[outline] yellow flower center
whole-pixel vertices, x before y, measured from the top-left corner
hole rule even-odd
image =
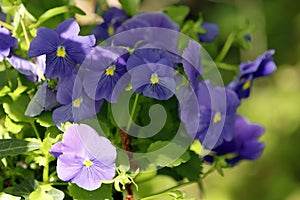
[[[151,84],[157,84],[159,81],[159,79],[156,73],[153,73],[151,76],[150,80]]]
[[[59,57],[65,57],[66,56],[66,52],[64,47],[63,46],[59,46],[57,49],[57,54],[55,54]]]
[[[115,66],[111,66],[106,69],[106,73],[104,73],[108,76],[114,76],[115,71],[116,67]]]
[[[251,85],[251,81],[249,80],[247,81],[243,84],[242,89],[245,90],[249,89]]]
[[[221,114],[222,113],[218,112],[216,113],[215,114],[213,119],[213,123],[216,123],[220,121],[221,119]]]
[[[85,160],[84,164],[86,168],[87,166],[87,168],[93,165],[93,162],[89,159],[88,159],[86,160]]]
[[[79,108],[83,100],[81,97],[73,101],[73,106],[78,108],[78,106]]]
[[[111,24],[108,28],[108,32],[109,36],[110,36],[114,35],[114,31],[115,33],[114,28]]]

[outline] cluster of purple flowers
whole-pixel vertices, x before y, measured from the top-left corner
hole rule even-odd
[[[159,100],[167,100],[175,95],[178,84],[176,73],[180,73],[187,77],[192,89],[186,92],[185,97],[182,103],[187,105],[191,103],[191,93],[195,93],[198,110],[198,120],[190,119],[191,106],[183,106],[179,112],[181,121],[185,124],[187,132],[193,135],[192,127],[196,127],[195,139],[199,140],[206,149],[212,150],[212,154],[205,157],[207,161],[212,162],[215,156],[231,154],[230,158],[226,159],[228,164],[233,165],[244,159],[257,159],[261,155],[265,145],[258,140],[265,130],[260,126],[249,122],[243,117],[236,113],[242,99],[249,96],[252,83],[255,78],[270,75],[277,69],[272,57],[274,51],[268,51],[254,61],[241,64],[239,76],[226,87],[215,86],[207,80],[200,80],[202,73],[202,68],[200,52],[201,47],[197,42],[190,40],[188,46],[183,49],[181,56],[174,55],[179,52],[179,48],[170,53],[170,50],[155,46],[156,41],[150,41],[160,36],[149,33],[132,35],[135,29],[152,27],[170,30],[179,34],[180,27],[176,24],[166,15],[162,13],[143,13],[130,18],[121,10],[112,8],[104,14],[104,22],[94,28],[92,35],[84,36],[79,36],[80,28],[75,19],[68,19],[57,26],[55,30],[47,28],[39,28],[36,36],[31,43],[28,53],[29,58],[37,57],[36,63],[30,62],[12,53],[13,49],[17,46],[17,40],[4,28],[0,26],[0,62],[5,57],[15,67],[34,81],[41,79],[41,72],[48,79],[58,79],[57,85],[53,92],[59,105],[54,109],[52,118],[58,127],[67,122],[74,122],[78,123],[85,119],[92,118],[99,112],[103,101],[113,103],[118,100],[118,96],[129,84],[135,93]],[[90,127],[82,124],[70,126],[64,134],[63,142],[59,142],[52,147],[51,154],[58,158],[57,168],[59,177],[63,180],[75,183],[88,190],[93,190],[101,186],[101,180],[108,180],[114,178],[116,151],[108,140],[100,136]],[[199,35],[199,41],[204,42],[212,42],[217,36],[219,31],[217,25],[209,22],[203,22],[202,27],[206,32]],[[96,41],[104,40],[115,34],[121,34],[130,31],[131,39],[123,41],[115,40],[108,42],[106,46],[95,46]],[[177,37],[170,39],[172,48],[177,48]],[[35,64],[40,62],[38,72]],[[183,71],[178,70],[182,65]],[[142,47],[137,45],[143,43]]]

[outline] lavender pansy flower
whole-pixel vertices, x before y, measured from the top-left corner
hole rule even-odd
[[[208,43],[213,42],[218,35],[219,33],[219,29],[217,24],[204,21],[201,26],[201,28],[207,30],[205,31],[207,32],[198,34],[199,40],[202,42],[204,42]]]
[[[46,56],[46,65],[45,76],[48,78],[54,78],[58,77],[62,78],[72,73],[77,64],[81,64],[95,43],[95,38],[93,35],[85,36],[78,36],[80,29],[78,24],[75,19],[71,19],[66,20],[57,26],[55,30],[47,28],[39,28],[37,31],[37,36],[33,40],[30,45],[28,53],[28,57],[34,57],[45,54]]]
[[[132,86],[135,92],[142,94],[148,97],[157,99],[162,100],[166,100],[173,96],[174,92],[175,94],[176,85],[174,77],[174,70],[172,66],[171,62],[164,52],[158,49],[138,49],[132,54],[128,60],[127,65],[127,69],[131,75]]]
[[[254,160],[259,158],[262,154],[263,150],[265,146],[264,143],[257,141],[260,137],[265,131],[263,127],[259,125],[250,123],[248,120],[241,116],[237,116],[235,121],[234,130],[233,128],[234,136],[231,141],[224,141],[221,145],[216,148],[212,150],[216,155],[220,156],[225,155],[230,155],[226,158],[226,162],[231,165],[236,165],[240,161],[245,159],[248,160]],[[213,160],[212,156],[205,156],[205,160],[212,162]]]
[[[94,129],[87,125],[83,124],[74,124],[67,128],[63,136],[63,141],[54,144],[50,150],[50,153],[57,158],[57,173],[59,178],[64,181],[74,183],[83,188],[90,191],[99,188],[101,185],[103,180],[110,180],[114,177],[116,168],[115,164],[116,156],[116,149],[107,138],[98,135],[98,134]]]
[[[94,27],[93,32],[97,41],[100,40],[104,40],[108,38],[110,36],[114,35],[114,34],[118,27],[120,27],[123,22],[130,17],[122,10],[115,7],[112,7],[105,12],[103,16],[104,22]]]
[[[272,57],[275,52],[274,50],[269,50],[262,55],[258,57],[255,61],[242,63],[240,65],[240,73],[237,79],[231,82],[228,86],[230,88],[234,90],[238,95],[240,99],[249,97],[253,79],[260,77],[271,75],[277,68],[275,62],[274,62]]]
[[[82,73],[83,79],[83,85],[84,89],[90,98],[97,100],[104,99],[110,102],[116,102],[119,92],[117,91],[122,91],[127,86],[128,80],[120,85],[118,83],[118,88],[114,88],[121,77],[127,72],[126,65],[127,60],[129,56],[129,52],[123,48],[111,47],[105,47],[99,46],[94,48],[83,63],[82,66],[82,70],[79,72]]]
[[[79,122],[82,120],[92,118],[98,113],[102,104],[102,101],[96,101],[88,97],[86,93],[83,90],[81,79],[74,74],[70,77],[67,77],[60,80],[57,86],[57,101],[62,104],[60,107],[56,108],[53,112],[52,118],[56,125],[60,128],[61,123],[70,122]]]
[[[185,74],[187,75],[188,79],[189,80],[192,87],[193,88],[195,88],[198,82],[201,75],[202,69],[201,58],[200,54],[201,46],[200,44],[194,41],[190,40],[189,43],[188,47],[184,49],[182,57],[183,57],[182,61]]]
[[[228,141],[232,140],[233,136],[232,130],[233,130],[236,114],[237,107],[239,106],[240,102],[235,92],[229,89],[220,87],[213,86],[210,82],[202,82],[204,81],[198,83],[197,88],[195,88],[196,95],[198,100],[198,105],[199,111],[198,115],[199,119],[199,124],[197,133],[196,138],[199,139],[203,146],[208,149],[211,149],[222,144],[224,141]],[[185,125],[188,132],[196,126],[193,122],[197,120],[184,120],[190,118],[188,117],[189,113],[188,110],[181,110],[181,119]],[[188,104],[190,100],[186,99],[186,104]],[[190,133],[191,136],[195,133]]]
[[[17,45],[17,39],[12,36],[11,35],[9,31],[4,27],[0,26],[0,44],[1,42],[0,49],[0,62],[3,61],[4,57],[8,57],[10,54],[11,50],[15,48]]]

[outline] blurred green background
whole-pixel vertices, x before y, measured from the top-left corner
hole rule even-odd
[[[252,200],[256,199],[265,200],[300,200],[300,162],[299,158],[300,152],[300,1],[296,0],[252,0],[250,1],[240,0],[230,1],[219,1],[183,1],[191,6],[193,13],[196,14],[200,10],[203,14],[205,19],[218,23],[220,27],[220,38],[225,39],[230,31],[236,26],[240,26],[248,20],[250,23],[255,25],[255,31],[251,34],[252,38],[251,47],[250,51],[235,51],[234,49],[230,52],[232,56],[237,58],[241,61],[253,60],[257,55],[261,54],[267,49],[275,49],[276,53],[274,59],[278,66],[278,70],[270,77],[256,80],[250,98],[242,102],[239,112],[249,118],[250,121],[264,125],[266,129],[266,133],[261,140],[265,142],[266,148],[261,158],[254,162],[245,161],[236,167],[232,169],[225,170],[224,178],[217,174],[209,175],[204,182],[205,191],[204,199],[211,200]]]

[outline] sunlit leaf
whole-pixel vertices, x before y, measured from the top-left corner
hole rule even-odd
[[[7,139],[3,139],[1,140],[0,141],[0,156],[1,158],[9,155],[15,155],[30,151],[32,151],[40,148],[40,143],[24,141],[24,140]]]

